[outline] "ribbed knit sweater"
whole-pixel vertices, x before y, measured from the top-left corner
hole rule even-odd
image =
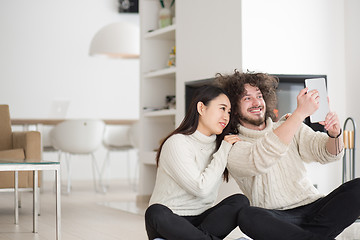
[[[217,196],[223,173],[227,163],[227,157],[232,145],[223,140],[220,147],[216,153],[214,153],[216,145],[216,135],[207,136],[197,131],[191,135],[176,134],[172,136],[164,143],[160,157],[159,162],[154,190],[150,200],[150,204],[159,203],[168,207],[175,213],[182,216],[193,216],[198,215],[213,206]]]
[[[314,132],[311,128],[304,124],[297,131],[292,141],[289,145],[282,143],[280,139],[272,132],[286,120],[284,116],[279,121],[275,123],[269,118],[266,122],[266,128],[260,131],[248,129],[239,125],[239,135],[242,140],[235,144],[229,154],[228,161],[228,168],[230,173],[235,179],[240,188],[250,201],[251,205],[271,209],[289,209],[308,204],[318,199],[322,196],[308,178],[305,167],[304,162],[318,162],[322,164],[341,159],[343,155],[343,151],[336,156],[329,153],[326,148],[326,144],[328,140],[328,136],[320,132]]]

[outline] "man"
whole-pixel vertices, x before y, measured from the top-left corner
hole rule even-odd
[[[284,116],[277,122],[272,122],[275,116],[273,111],[276,106],[276,89],[279,81],[271,76],[261,73],[241,73],[236,71],[231,75],[218,75],[217,82],[229,93],[232,106],[231,132],[238,134],[241,140],[234,144],[228,156],[228,169],[245,195],[249,198],[252,206],[264,208],[269,210],[260,209],[247,226],[241,229],[247,234],[255,239],[320,239],[320,236],[333,239],[356,220],[360,214],[360,179],[355,179],[342,185],[327,196],[321,195],[306,176],[305,162],[318,162],[323,164],[341,159],[343,155],[343,146],[340,123],[336,113],[332,112],[328,113],[324,122],[320,122],[328,133],[315,132],[303,123],[304,119],[314,113],[319,108],[319,93],[315,90],[309,91],[302,89],[297,97],[297,107],[293,114]],[[255,218],[256,223],[265,226],[260,230],[251,228]]]

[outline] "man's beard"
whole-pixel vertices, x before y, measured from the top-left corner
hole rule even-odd
[[[261,126],[265,121],[265,115],[260,118],[254,119],[249,118],[245,116],[240,115],[240,122],[243,122],[257,126]]]

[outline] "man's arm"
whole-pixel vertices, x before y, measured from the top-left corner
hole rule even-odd
[[[228,168],[230,172],[233,176],[242,177],[248,177],[266,173],[272,166],[278,162],[288,149],[288,145],[282,143],[272,130],[271,130],[262,137],[258,139],[254,139],[253,141],[244,139],[235,143],[232,148],[228,155]]]
[[[313,114],[319,107],[319,93],[315,90],[309,91],[307,94],[307,88],[302,89],[297,97],[297,108],[290,117],[288,117],[286,121],[280,126],[273,131],[279,138],[282,142],[286,144],[290,144],[296,132],[299,128],[303,122],[305,118]]]
[[[329,138],[327,142],[326,147],[329,153],[336,155],[340,153],[344,146],[342,137],[341,136],[341,129],[340,122],[336,113],[334,112],[329,112],[326,117],[325,121],[324,122],[320,122],[328,132]]]
[[[293,114],[280,126],[273,131],[279,138],[282,142],[286,144],[290,144],[296,132],[299,128],[305,118],[311,115],[318,109],[319,105],[319,95],[317,91],[313,90],[306,93],[307,88],[302,89],[297,97],[297,107]],[[342,139],[340,135],[341,131],[340,123],[337,114],[334,112],[329,112],[326,117],[325,121],[319,123],[325,126],[323,127],[328,131],[329,137],[326,147],[328,152],[336,156],[341,151],[343,147],[343,143]]]
[[[243,141],[235,143],[228,156],[228,165],[230,173],[236,176],[246,177],[266,173],[270,167],[276,163],[287,150],[288,145],[290,144],[295,134],[303,122],[303,120],[317,110],[319,106],[319,98],[318,93],[315,89],[307,93],[307,88],[301,90],[297,98],[297,107],[293,114],[288,119],[272,132],[267,133],[262,139],[258,140],[254,143]]]

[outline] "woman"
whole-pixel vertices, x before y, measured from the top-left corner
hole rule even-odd
[[[230,196],[213,207],[223,175],[227,180],[227,171],[225,171],[228,153],[233,143],[240,139],[234,135],[226,135],[223,141],[220,135],[229,122],[231,105],[229,99],[223,90],[214,86],[203,86],[196,92],[185,117],[180,126],[165,139],[159,149],[156,159],[158,167],[157,176],[154,190],[150,201],[150,205],[145,214],[145,221],[147,233],[150,240],[157,238],[184,240],[199,239],[224,239],[237,225],[238,212],[249,205],[249,201],[244,195],[238,194]]]

